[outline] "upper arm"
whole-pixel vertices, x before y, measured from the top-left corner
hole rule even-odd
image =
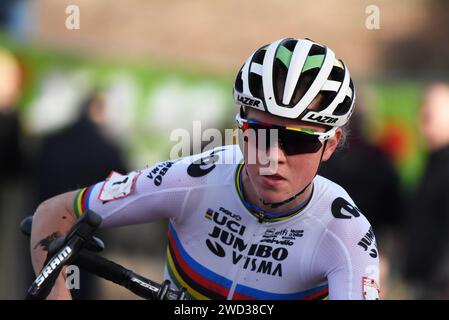
[[[115,174],[100,182],[79,191],[74,198],[75,213],[79,216],[88,209],[95,211],[103,218],[102,226],[119,226],[149,222],[165,218],[175,218],[181,214],[185,199],[191,186],[199,181],[192,181],[192,177],[187,175],[187,164],[182,162],[167,161],[156,164],[152,167],[122,175]]]
[[[320,243],[314,264],[327,278],[329,287],[329,299],[352,299],[356,300],[365,299],[378,299],[379,270],[379,260],[376,242],[373,230],[364,216],[360,215],[359,217],[353,217],[350,219],[335,219],[330,222]]]

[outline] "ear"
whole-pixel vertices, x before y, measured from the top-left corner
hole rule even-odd
[[[340,128],[339,127],[336,131],[335,135],[331,138],[327,140],[326,147],[325,145],[326,148],[323,154],[322,161],[327,161],[331,157],[338,145],[341,139],[342,135],[342,129]]]

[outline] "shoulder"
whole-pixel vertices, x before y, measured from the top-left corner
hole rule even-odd
[[[213,184],[214,183],[222,183],[227,180],[226,178],[230,176],[230,172],[235,169],[236,164],[240,162],[242,158],[240,150],[237,145],[230,145],[228,146],[223,146],[202,152],[202,153],[177,159],[164,161],[156,164],[141,171],[141,175],[145,176],[157,186],[171,185],[179,187],[190,187]]]
[[[319,218],[324,225],[325,229],[337,235],[341,235],[342,237],[346,237],[350,234],[357,236],[362,236],[370,230],[371,226],[369,222],[362,211],[352,199],[346,190],[339,185],[321,176],[316,176],[314,181],[315,185],[316,199],[316,205],[319,209],[317,212],[317,218]]]
[[[340,262],[348,263],[347,259],[357,261],[364,261],[370,265],[378,263],[378,252],[375,233],[370,223],[345,190],[338,185],[327,179],[317,176],[316,184],[318,189],[323,193],[319,199],[318,208],[315,212],[317,218],[321,220],[322,230],[322,236],[319,247],[322,254],[328,255],[331,250],[335,253],[324,259],[332,261],[331,266]],[[346,259],[334,259],[339,251]]]

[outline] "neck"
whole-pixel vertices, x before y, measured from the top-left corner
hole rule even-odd
[[[308,201],[312,193],[313,187],[313,183],[310,183],[303,193],[299,195],[293,200],[278,207],[274,208],[270,205],[265,205],[262,200],[258,195],[250,178],[247,173],[246,168],[243,168],[242,173],[242,180],[243,194],[247,201],[261,209],[268,212],[275,213],[280,213],[291,210],[302,205],[303,204]],[[285,195],[285,199],[282,199],[281,201],[293,196],[294,194]]]

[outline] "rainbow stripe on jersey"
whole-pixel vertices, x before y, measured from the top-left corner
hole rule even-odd
[[[230,289],[233,281],[222,276],[203,266],[189,255],[182,245],[172,224],[169,223],[168,235],[169,241],[167,252],[167,269],[170,276],[178,288],[185,287],[190,298],[197,299],[227,299],[230,293]],[[281,300],[300,300],[325,299],[328,297],[328,284],[300,292],[284,294],[265,291],[239,284],[238,283],[232,296],[232,299],[243,299],[247,300],[258,299]]]

